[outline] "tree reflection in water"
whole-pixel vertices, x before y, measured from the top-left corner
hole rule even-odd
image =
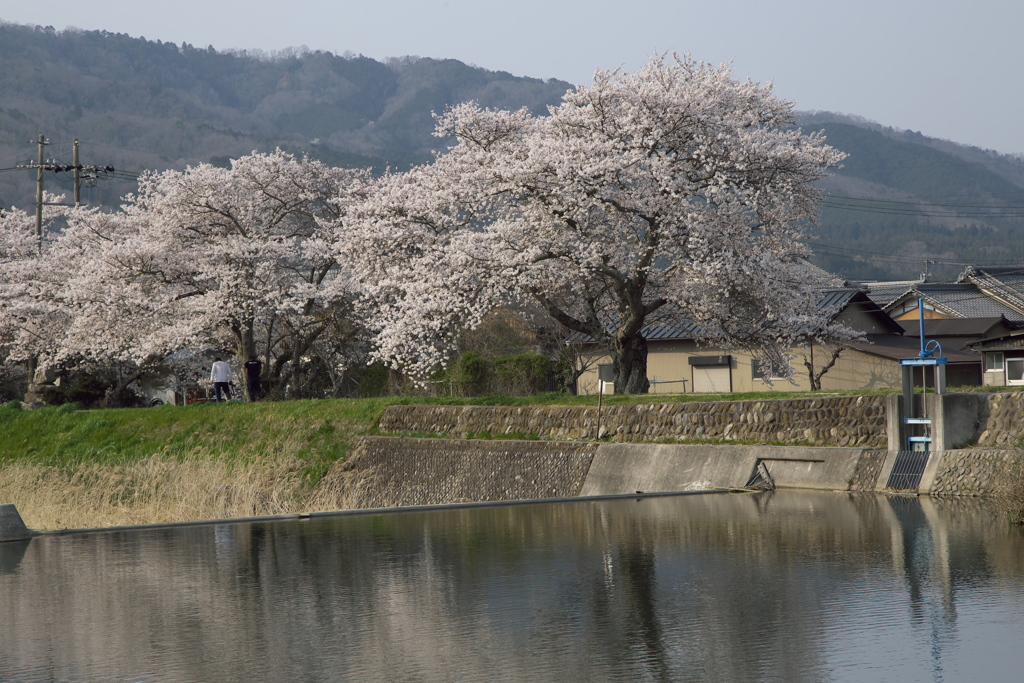
[[[0,681],[36,680],[44,669],[60,680],[150,678],[194,680],[567,680],[848,680],[1002,678],[1024,664],[1024,544],[1020,531],[996,522],[979,501],[780,491],[760,494],[679,496],[313,518],[302,522],[242,523],[39,537],[25,545],[0,547]]]

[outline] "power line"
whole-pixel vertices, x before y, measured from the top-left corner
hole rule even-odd
[[[1024,208],[1024,204],[1017,205],[1007,204],[964,204],[956,202],[947,203],[941,202],[927,202],[921,199],[913,200],[901,200],[839,195],[829,193],[824,196],[827,201],[832,199],[859,202],[868,202],[880,204],[903,206],[918,206],[922,204],[933,206],[956,208]],[[978,197],[980,195],[959,195],[966,198]],[[1024,191],[1020,194],[1024,195]]]
[[[852,248],[832,244],[825,242],[815,242],[810,240],[806,242],[813,251],[818,252],[825,250],[836,252],[840,255],[862,255],[882,259],[896,259],[900,262],[905,262],[908,257],[894,254],[890,252],[885,253]],[[946,265],[972,265],[981,267],[1004,266],[1008,265],[1015,266],[1021,264],[1024,259],[1024,254],[1021,258],[999,261],[986,261],[982,265],[976,260],[967,261],[953,260],[936,260],[935,263]],[[933,259],[932,255],[927,258]]]
[[[850,211],[886,215],[893,215],[929,218],[957,218],[1000,219],[1024,217],[1024,204],[1017,200],[996,203],[990,198],[979,194],[958,196],[973,203],[955,201],[956,197],[944,196],[941,201],[929,201],[922,199],[887,199],[868,197],[860,197],[827,193],[822,196],[822,206],[835,210]],[[1012,194],[1024,196],[1024,192]]]
[[[989,218],[1024,218],[1024,207],[1009,207],[1005,211],[1000,207],[992,207],[992,211],[979,211],[975,210],[963,211],[949,211],[941,208],[932,209],[927,205],[915,208],[910,205],[906,208],[864,205],[859,205],[855,203],[830,201],[826,199],[821,203],[827,208],[873,214],[904,216],[912,216],[930,218],[959,218],[963,219],[972,218],[982,219]]]
[[[35,223],[36,233],[39,249],[42,250],[42,217],[44,178],[44,171],[52,171],[56,173],[62,173],[73,172],[74,192],[74,205],[78,206],[80,202],[80,190],[83,179],[88,186],[97,179],[107,174],[115,174],[115,168],[109,165],[101,167],[94,165],[83,165],[78,162],[79,142],[76,137],[73,142],[73,164],[58,164],[55,159],[45,159],[44,150],[51,144],[42,133],[36,141],[29,141],[38,145],[38,154],[36,163],[19,164],[13,169],[5,170],[35,170],[37,174],[35,210]]]

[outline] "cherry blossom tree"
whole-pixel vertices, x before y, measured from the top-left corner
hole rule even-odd
[[[715,66],[686,57],[660,55],[637,72],[597,71],[593,83],[569,92],[547,116],[483,109],[472,103],[457,105],[438,117],[437,136],[457,138],[457,144],[429,165],[385,177],[359,211],[358,231],[345,232],[338,251],[356,266],[366,294],[374,301],[379,358],[422,376],[444,360],[460,326],[474,326],[495,306],[516,298],[531,297],[562,325],[592,339],[612,356],[617,392],[639,393],[648,391],[646,327],[654,322],[689,322],[700,330],[700,342],[720,347],[750,349],[779,372],[793,373],[787,348],[808,328],[824,330],[814,309],[819,282],[800,262],[809,253],[801,241],[806,224],[815,217],[819,192],[812,186],[845,156],[825,144],[823,136],[794,130],[793,103],[775,98],[771,85],[735,80],[728,65]]]
[[[278,151],[270,154],[257,153],[235,160],[229,170],[204,164],[181,171],[143,174],[137,193],[126,198],[120,210],[111,214],[82,208],[68,213],[69,225],[59,245],[69,262],[78,264],[68,283],[69,295],[80,313],[67,337],[67,347],[109,358],[130,359],[142,365],[182,349],[227,343],[244,359],[262,349],[267,367],[298,373],[299,361],[338,316],[348,314],[349,281],[340,271],[333,246],[346,228],[345,216],[352,202],[361,198],[370,178],[366,172],[331,168],[319,162]]]
[[[51,357],[60,346],[60,338],[68,323],[71,313],[65,306],[61,295],[68,271],[67,264],[60,263],[52,251],[54,241],[51,237],[51,224],[62,212],[58,206],[65,198],[48,193],[44,196],[43,235],[36,235],[35,214],[15,209],[7,211],[0,209],[0,347],[7,362],[25,362],[31,374],[38,359]]]

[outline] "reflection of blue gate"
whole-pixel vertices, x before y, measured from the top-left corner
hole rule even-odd
[[[928,461],[929,451],[915,450],[916,451],[902,450],[898,453],[887,483],[886,488],[896,490],[917,490]]]

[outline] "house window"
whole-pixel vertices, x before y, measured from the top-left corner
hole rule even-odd
[[[1002,371],[1004,366],[1004,356],[1002,352],[989,352],[985,354],[985,371]]]
[[[769,372],[770,369],[767,363],[762,364],[761,362],[756,359],[751,360],[752,379],[757,380],[762,380],[769,379],[773,380],[782,378]]]
[[[1006,382],[1007,385],[1024,385],[1024,358],[1008,358],[1005,360]]]

